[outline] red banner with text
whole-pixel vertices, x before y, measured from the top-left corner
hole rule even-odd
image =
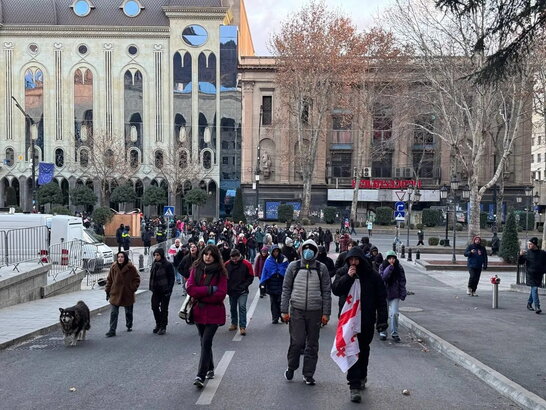
[[[422,182],[413,180],[398,180],[376,179],[372,179],[370,180],[360,180],[359,187],[361,189],[406,189],[410,186],[412,186],[420,189],[422,186]],[[352,182],[353,189],[355,185],[355,179]]]

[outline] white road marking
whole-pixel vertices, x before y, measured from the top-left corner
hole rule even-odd
[[[229,364],[233,358],[235,351],[226,351],[222,357],[220,361],[214,370],[215,374],[214,378],[207,381],[205,386],[199,398],[196,403],[198,405],[210,405],[226,371]]]
[[[259,299],[260,290],[258,289],[255,295],[251,305],[248,311],[247,312],[247,329],[258,303]],[[233,341],[240,341],[247,336],[243,336],[238,332],[236,332],[235,337],[234,335]]]

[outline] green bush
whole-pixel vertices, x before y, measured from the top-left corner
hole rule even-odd
[[[421,223],[417,224],[416,223],[416,228],[420,230],[422,230],[424,227],[425,226]]]
[[[242,193],[240,188],[237,188],[233,208],[231,213],[233,219],[237,224],[240,220],[241,221],[246,224],[246,217],[244,213],[244,207]]]
[[[128,184],[122,185],[113,189],[110,197],[110,201],[115,204],[126,203],[133,203],[136,199],[136,194],[132,186]]]
[[[310,225],[311,221],[307,218],[302,218],[301,223],[302,225],[306,226]]]
[[[72,211],[71,213],[70,210],[62,206],[55,206],[57,207],[53,207],[50,211],[51,214],[58,215],[72,215]]]
[[[290,222],[293,220],[294,210],[293,205],[289,204],[281,204],[278,208],[278,221],[283,223],[286,222]]]
[[[534,213],[530,211],[526,213],[525,211],[515,211],[515,214],[519,216],[519,221],[516,225],[522,230],[525,230],[527,226],[529,230],[533,230],[534,228],[535,218]],[[526,214],[528,219],[527,223],[527,225],[525,220]],[[515,220],[518,220],[517,216]]]
[[[428,227],[432,227],[440,225],[442,221],[442,213],[440,210],[432,209],[424,209],[422,212],[422,220],[424,225]]]
[[[431,246],[437,246],[439,244],[440,240],[438,237],[429,237],[428,240],[428,244]]]
[[[91,188],[82,185],[76,187],[70,191],[70,195],[73,205],[78,206],[94,206],[97,202],[97,196]]]
[[[114,215],[114,214],[110,208],[106,207],[99,207],[94,210],[92,214],[92,218],[94,222],[100,225],[104,225],[111,221]]]
[[[325,207],[323,211],[323,218],[325,223],[329,224],[333,224],[335,221],[336,216],[337,208],[333,207]]]
[[[376,216],[375,223],[378,225],[388,225],[392,224],[393,220],[394,213],[394,209],[389,207],[378,207],[376,210]]]
[[[515,263],[518,256],[519,248],[519,241],[516,226],[515,214],[512,210],[508,216],[503,232],[499,254],[505,262]]]
[[[43,205],[48,204],[57,204],[62,205],[64,200],[62,192],[60,186],[55,182],[50,182],[50,183],[40,186],[37,191],[37,197],[39,204]]]

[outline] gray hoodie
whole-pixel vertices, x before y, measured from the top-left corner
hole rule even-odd
[[[331,309],[331,284],[327,267],[316,259],[318,252],[318,247],[313,240],[307,240],[302,245],[302,255],[304,248],[309,247],[314,250],[315,254],[313,258],[309,260],[302,259],[299,261],[294,261],[289,264],[284,278],[281,302],[281,313],[289,313],[289,306],[298,310],[311,311],[321,310],[323,315],[330,315]],[[297,269],[299,263],[301,269]]]

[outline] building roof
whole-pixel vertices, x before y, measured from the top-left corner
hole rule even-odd
[[[86,17],[80,17],[75,14],[71,6],[75,0],[0,0],[0,24],[7,25],[45,25],[90,26],[169,26],[169,20],[162,8],[166,6],[175,7],[193,7],[198,8],[221,7],[229,1],[215,0],[138,0],[143,8],[140,14],[135,17],[127,17],[120,7],[124,0],[90,0],[94,7]]]

